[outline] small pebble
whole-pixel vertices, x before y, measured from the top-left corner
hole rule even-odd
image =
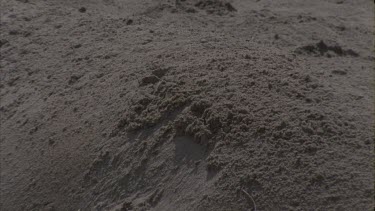
[[[131,20],[130,18],[128,21],[127,19],[126,25],[131,25],[133,22],[132,18]]]

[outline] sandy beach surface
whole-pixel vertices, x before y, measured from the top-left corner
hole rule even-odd
[[[87,210],[136,211],[235,211],[239,210],[268,211],[310,211],[314,210],[363,211],[374,210],[374,2],[370,0],[227,0],[1,0],[0,136],[1,140],[0,209],[6,211],[26,210],[67,211]]]

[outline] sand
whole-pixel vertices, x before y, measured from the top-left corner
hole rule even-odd
[[[0,97],[1,177],[0,210],[127,210],[196,210],[205,211],[254,210],[261,211],[276,210],[342,210],[355,211],[374,210],[374,3],[370,0],[324,0],[309,1],[287,0],[178,0],[174,1],[160,0],[3,0],[1,4],[1,90]]]

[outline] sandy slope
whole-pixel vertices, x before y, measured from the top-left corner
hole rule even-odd
[[[372,210],[374,205],[374,173],[373,169],[374,123],[374,57],[373,53],[374,11],[373,1],[325,0],[314,1],[288,0],[235,0],[231,1],[207,0],[85,0],[51,1],[33,0],[3,0],[1,4],[1,135],[1,210],[251,210],[255,205],[242,191],[249,193],[254,199],[258,210]]]

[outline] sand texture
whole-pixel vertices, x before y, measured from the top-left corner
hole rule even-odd
[[[226,211],[249,210],[258,211],[366,211],[374,208],[374,2],[369,0],[106,0],[1,0],[1,71],[0,98],[1,176],[0,209],[6,211],[28,210],[63,211],[109,210],[114,211]]]

